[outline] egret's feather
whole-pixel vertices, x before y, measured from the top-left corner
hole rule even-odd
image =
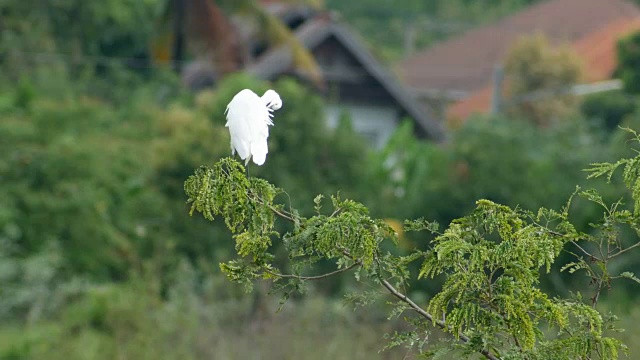
[[[251,143],[251,151],[253,162],[258,165],[263,165],[266,159],[268,151],[268,147],[266,137],[263,141],[257,141]]]

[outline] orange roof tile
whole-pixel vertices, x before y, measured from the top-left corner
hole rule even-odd
[[[620,18],[590,33],[571,44],[578,56],[584,61],[585,82],[592,82],[610,79],[617,64],[616,46],[619,39],[633,31],[640,30],[640,18]],[[493,91],[493,84],[489,84],[474,92],[468,97],[450,106],[447,112],[447,119],[453,124],[465,119],[474,113],[487,113],[490,109],[491,99]]]
[[[398,64],[399,71],[408,85],[419,90],[460,91],[476,91],[484,87],[491,78],[494,66],[499,63],[515,40],[522,36],[539,32],[545,35],[554,43],[573,43],[596,30],[622,18],[640,18],[640,9],[631,2],[624,0],[547,0],[542,1],[500,21],[470,31],[420,52]]]

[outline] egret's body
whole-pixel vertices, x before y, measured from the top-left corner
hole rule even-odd
[[[225,126],[229,128],[231,139],[232,156],[237,152],[241,159],[245,160],[245,166],[252,158],[255,165],[260,165],[264,164],[268,150],[267,140],[269,135],[269,130],[268,126],[273,125],[271,112],[278,109],[282,106],[282,102],[278,94],[272,90],[268,90],[262,97],[258,97],[255,93],[248,89],[244,89],[234,96],[226,108],[227,122]]]

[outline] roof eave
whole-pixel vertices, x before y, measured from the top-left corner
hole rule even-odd
[[[352,51],[352,53],[396,101],[408,116],[414,119],[428,137],[435,141],[445,141],[445,133],[442,125],[428,116],[427,110],[420,106],[411,93],[407,90],[395,79],[391,73],[379,65],[377,61],[346,26],[329,19],[328,21],[321,23],[312,23],[316,28],[311,31],[298,30],[295,35],[307,49],[312,49],[333,34],[346,47]],[[288,46],[284,45],[270,51],[261,57],[259,61],[247,68],[247,72],[260,78],[267,79],[273,79],[279,74],[285,73],[290,67],[293,60]]]

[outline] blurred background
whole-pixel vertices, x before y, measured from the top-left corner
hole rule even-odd
[[[285,104],[275,115],[267,163],[250,171],[288,191],[292,205],[309,215],[316,194],[335,194],[362,202],[400,231],[399,253],[429,247],[427,234],[401,234],[402,220],[423,217],[444,224],[471,211],[480,197],[534,211],[541,207],[561,208],[578,185],[597,188],[611,201],[627,195],[618,178],[609,183],[584,180],[587,164],[631,155],[632,144],[619,126],[640,129],[640,2],[621,0],[302,0],[298,1],[236,0],[3,0],[0,4],[0,359],[408,359],[416,355],[401,348],[382,352],[384,334],[404,329],[402,320],[387,320],[384,302],[354,311],[354,305],[345,301],[345,293],[375,290],[347,275],[315,283],[306,295],[291,299],[277,315],[278,299],[267,295],[269,284],[260,285],[251,295],[223,278],[217,264],[234,256],[233,242],[223,223],[189,216],[182,185],[194,169],[231,155],[223,110],[236,92],[247,87],[259,93],[273,87]],[[640,325],[639,290],[624,283],[605,294],[604,307],[622,315],[623,338],[634,352],[640,345],[632,340]],[[542,286],[552,294],[563,295],[588,288],[588,279],[557,273]],[[571,220],[585,232],[600,210],[578,200]],[[415,280],[411,296],[424,304],[440,283]],[[639,270],[637,252],[629,252],[612,272]]]

